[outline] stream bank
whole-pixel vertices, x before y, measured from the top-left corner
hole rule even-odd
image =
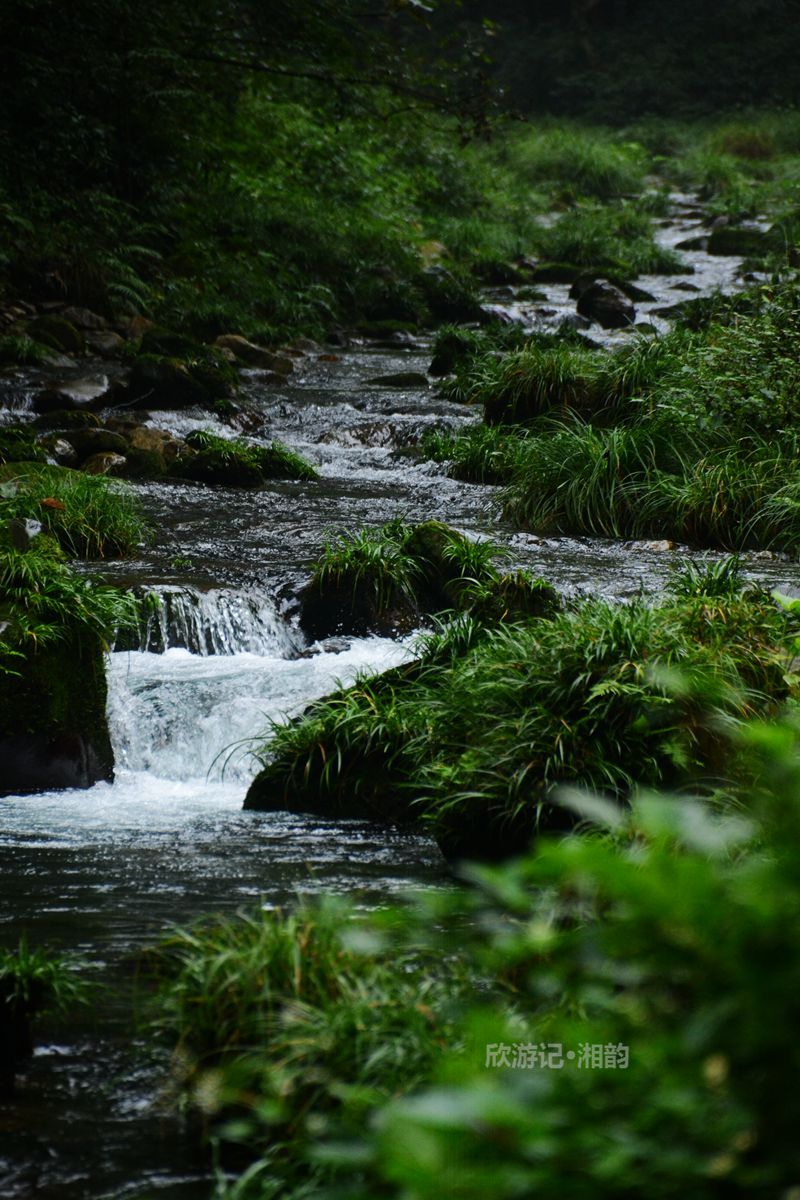
[[[170,923],[264,899],[269,905],[289,901],[298,889],[364,890],[366,904],[411,885],[447,886],[448,878],[433,843],[421,835],[239,810],[253,766],[245,741],[361,669],[379,671],[402,661],[409,644],[371,637],[306,646],[295,628],[296,594],[330,530],[435,517],[473,537],[492,536],[510,549],[509,566],[527,566],[567,593],[621,598],[661,589],[674,555],[662,545],[535,537],[498,522],[491,508],[496,489],[449,480],[438,466],[420,461],[415,446],[428,427],[460,428],[475,420],[475,413],[438,397],[430,386],[392,387],[369,382],[380,376],[426,372],[430,343],[422,337],[390,348],[362,338],[332,353],[307,353],[286,383],[267,382],[255,367],[243,373],[249,436],[262,443],[277,438],[315,463],[320,481],[273,483],[259,492],[162,481],[135,485],[157,537],[134,561],[83,565],[84,572],[157,592],[168,599],[138,650],[114,652],[109,670],[110,716],[117,766],[117,780],[91,789],[2,801],[3,937],[12,945],[21,926],[33,940],[81,950],[109,983],[125,978],[127,955]],[[98,1027],[41,1048],[21,1091],[22,1129],[19,1114],[0,1108],[0,1127],[14,1147],[2,1151],[4,1194],[98,1198],[111,1195],[194,1195],[209,1177],[196,1171],[190,1145],[182,1159],[179,1127],[154,1104],[162,1067],[137,1067],[123,1011],[113,1009]],[[691,275],[642,280],[655,298],[643,306],[643,318],[691,284],[703,293],[734,286],[739,260],[690,252]],[[532,328],[553,328],[574,306],[564,285],[548,285],[546,302],[518,302],[514,294],[488,298],[493,305]],[[147,425],[181,435],[200,425],[229,437],[232,427],[202,411],[166,411],[147,417]],[[797,568],[768,554],[744,557],[749,576],[791,593]],[[15,421],[26,414],[42,374],[25,372],[7,382]],[[686,197],[660,235],[672,244],[699,227]],[[617,331],[597,335],[612,346],[633,335]],[[154,1152],[143,1172],[139,1156],[143,1142]],[[226,748],[245,740],[226,765]]]

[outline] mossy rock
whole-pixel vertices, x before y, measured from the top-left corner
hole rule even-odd
[[[85,349],[85,337],[69,321],[56,315],[43,315],[35,318],[27,324],[26,333],[34,341],[56,350],[62,351],[67,354],[82,354]]]
[[[106,684],[103,642],[83,630],[54,645],[27,650],[22,658],[10,660],[14,675],[0,672],[0,760],[3,764],[0,795],[20,794],[75,787],[88,787],[99,781],[112,779],[114,762],[106,715]]]
[[[440,267],[433,267],[423,273],[419,285],[427,308],[432,318],[437,322],[448,321],[461,322],[478,321],[482,319],[483,312],[477,289],[473,280]]]
[[[762,258],[782,245],[781,239],[771,230],[767,231],[731,226],[725,226],[713,231],[708,239],[707,252],[712,255],[723,256],[736,256],[746,258]]]
[[[454,545],[468,545],[465,536],[440,522],[431,520],[406,529],[397,536],[398,562],[404,562],[403,574],[394,579],[386,575],[384,566],[362,565],[356,555],[339,570],[317,570],[300,594],[300,625],[309,640],[318,640],[339,634],[362,636],[369,633],[391,636],[418,628],[430,616],[448,610],[462,610],[469,606],[468,595],[471,584],[461,573],[458,562],[451,552]]]
[[[184,334],[161,328],[153,328],[145,331],[140,339],[139,348],[140,355],[173,359],[194,359],[202,356],[207,348],[196,340]]]
[[[236,487],[258,487],[270,480],[311,480],[317,477],[315,469],[306,461],[280,444],[275,442],[268,446],[260,446],[237,439],[225,439],[203,431],[194,431],[186,437],[186,448],[174,462],[170,472],[178,477],[205,483]]]
[[[253,811],[286,812],[327,818],[374,821],[393,824],[416,824],[418,817],[411,804],[408,791],[394,784],[387,755],[379,752],[366,753],[358,746],[351,755],[344,754],[340,761],[339,779],[335,792],[325,795],[307,775],[297,776],[281,760],[269,764],[253,780],[246,794],[243,809]],[[341,786],[348,779],[352,780],[353,787]]]
[[[128,450],[128,444],[125,438],[119,433],[100,427],[88,427],[64,432],[64,439],[72,445],[81,460],[99,453],[111,452],[120,455],[126,455]]]
[[[237,378],[235,371],[220,352],[208,349],[199,358],[187,360],[140,354],[134,364],[128,386],[128,394],[136,407],[165,409],[197,406],[208,408],[229,402],[236,390]]]

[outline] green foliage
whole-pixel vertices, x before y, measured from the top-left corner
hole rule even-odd
[[[44,361],[51,352],[48,347],[42,345],[25,335],[7,334],[0,338],[0,366],[29,365],[36,365]]]
[[[634,785],[674,781],[692,772],[721,770],[726,752],[714,722],[727,724],[752,712],[764,712],[787,694],[785,656],[790,631],[771,598],[755,591],[739,595],[732,566],[711,568],[704,576],[689,568],[678,589],[682,597],[653,608],[641,602],[621,607],[592,601],[559,616],[553,611],[523,624],[479,630],[474,617],[423,643],[419,667],[361,683],[312,706],[303,719],[273,728],[267,773],[273,787],[294,798],[307,796],[316,809],[344,812],[357,794],[362,808],[389,819],[423,818],[447,842],[475,834],[475,854],[491,854],[493,845],[524,844],[538,824],[552,822],[551,788],[557,783],[576,782],[625,796]],[[701,717],[692,691],[697,688],[714,701],[715,718]],[[680,670],[693,686],[675,695],[664,674]]]
[[[68,1014],[77,1006],[87,1004],[90,997],[90,984],[79,976],[85,964],[76,956],[55,954],[43,948],[30,948],[27,936],[21,935],[16,949],[0,949],[0,1022],[2,1018],[2,1006],[19,1007],[28,1012],[47,1010]]]
[[[161,983],[152,1006],[151,1029],[174,1044],[180,1083],[192,1101],[211,1117],[236,1115],[223,1132],[229,1139],[260,1147],[283,1184],[301,1172],[301,1161],[328,1128],[356,1136],[372,1109],[425,1079],[452,1033],[449,1012],[452,997],[463,987],[454,959],[446,980],[433,973],[428,956],[407,950],[388,962],[370,933],[343,902],[330,898],[287,914],[263,909],[228,920],[214,919],[174,933],[159,946]]]
[[[17,674],[25,654],[38,648],[84,635],[107,642],[111,640],[120,627],[136,625],[139,610],[133,595],[76,576],[64,562],[52,539],[43,535],[34,538],[30,548],[22,553],[9,545],[5,534],[0,544],[0,672]]]
[[[40,522],[45,532],[54,538],[69,556],[99,558],[120,556],[128,553],[144,538],[145,530],[132,492],[123,486],[106,479],[58,467],[21,463],[5,467],[0,486],[0,519],[34,520]]]
[[[234,486],[257,486],[271,479],[313,480],[318,478],[316,470],[300,456],[278,442],[273,442],[268,446],[261,446],[241,438],[227,439],[204,430],[196,430],[187,435],[186,441],[194,453],[180,457],[172,467],[173,473],[206,482],[228,484]]]
[[[794,1039],[800,966],[797,854],[800,850],[800,730],[792,711],[771,725],[748,723],[735,734],[741,776],[725,799],[637,791],[627,809],[585,791],[561,792],[560,804],[585,824],[582,833],[538,841],[534,849],[502,867],[467,867],[468,887],[444,889],[368,915],[332,901],[288,915],[265,913],[179,932],[166,948],[166,976],[156,1009],[156,1027],[180,1045],[176,1061],[194,1100],[211,1116],[231,1116],[216,1136],[241,1142],[252,1160],[230,1193],[251,1200],[277,1197],[435,1200],[446,1189],[464,1200],[514,1200],[521,1195],[599,1197],[772,1197],[792,1188],[799,1168],[793,1083],[799,1064]],[[696,695],[700,712],[717,698],[700,690]]]
[[[676,253],[654,242],[651,217],[636,204],[624,202],[616,206],[582,205],[568,210],[552,224],[540,230],[537,236],[537,246],[541,255],[551,261],[616,271],[629,276],[644,273],[681,273],[681,260]]]
[[[514,166],[524,178],[534,185],[571,197],[607,200],[641,190],[646,162],[642,148],[634,143],[624,142],[604,129],[572,126],[558,127],[545,127],[519,135],[510,144],[509,153]],[[566,255],[568,261],[575,261]]]
[[[340,589],[344,586],[354,594],[365,589],[369,592],[378,610],[386,609],[398,593],[413,602],[421,577],[422,565],[408,545],[411,527],[400,518],[396,518],[376,530],[364,529],[355,533],[340,532],[327,541],[313,576],[313,581],[323,593],[330,588]]]

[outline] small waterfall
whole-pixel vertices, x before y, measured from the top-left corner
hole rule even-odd
[[[108,709],[109,722],[118,770],[138,773],[139,787],[148,789],[148,777],[175,780],[221,779],[241,787],[258,769],[250,751],[268,732],[271,718],[278,720],[302,710],[311,700],[332,690],[338,680],[349,681],[361,670],[382,671],[407,659],[408,644],[373,637],[352,640],[347,649],[337,652],[321,652],[305,657],[290,657],[273,647],[272,654],[191,654],[186,649],[172,648],[162,653],[115,652],[110,657]]]
[[[278,614],[273,599],[264,593],[216,589],[201,591],[193,588],[163,586],[146,590],[144,597],[153,597],[154,602],[144,615],[138,630],[121,635],[114,648],[118,650],[138,650],[159,654],[173,648],[182,648],[198,656],[250,654],[290,657],[300,648],[301,640]]]

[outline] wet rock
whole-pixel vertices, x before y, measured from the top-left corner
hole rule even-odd
[[[721,256],[762,257],[776,248],[776,239],[772,232],[751,228],[728,226],[713,230],[709,238],[707,249],[709,254]]]
[[[284,355],[280,355],[249,341],[240,335],[226,334],[216,338],[215,345],[220,349],[229,351],[234,355],[235,359],[250,366],[261,368],[282,376],[287,376],[295,369],[291,358]]]
[[[580,315],[596,321],[605,329],[623,328],[634,323],[636,314],[634,307],[626,296],[619,289],[604,281],[597,281],[589,286],[581,295],[577,302],[577,310]]]
[[[93,409],[103,407],[109,392],[109,381],[107,375],[89,376],[78,379],[53,383],[34,397],[33,406],[36,412],[49,414],[55,411]]]
[[[113,755],[106,718],[106,689],[103,642],[83,629],[71,629],[67,621],[63,640],[45,647],[39,645],[26,649],[21,659],[15,660],[15,675],[0,675],[0,795],[18,794],[73,787],[84,788],[113,777]]]
[[[74,306],[68,306],[60,311],[59,315],[62,320],[66,320],[77,329],[83,331],[99,331],[108,329],[108,323],[105,318],[85,308]]]
[[[677,243],[675,248],[679,250],[694,251],[707,251],[708,249],[710,235],[704,234],[685,239]]]
[[[54,436],[42,440],[41,444],[48,454],[58,465],[72,468],[76,468],[80,461],[80,457],[69,441],[62,437]]]
[[[168,431],[146,427],[129,428],[125,431],[128,441],[127,458],[125,473],[128,478],[157,478],[167,473],[179,457],[187,452],[187,443],[176,437]]]
[[[537,265],[535,272],[535,283],[567,283],[571,284],[585,272],[584,268],[572,264],[556,262],[548,262]]]
[[[543,301],[547,299],[546,293],[540,289],[530,285],[525,285],[518,288],[516,292],[516,300],[526,302],[534,302]]]
[[[182,333],[154,326],[144,331],[140,340],[140,351],[142,355],[181,359],[185,358],[189,359],[202,355],[203,347],[194,339]]]
[[[125,339],[118,334],[110,330],[101,330],[97,331],[87,331],[86,340],[88,348],[95,354],[105,357],[117,357],[124,351],[126,344]]]
[[[27,326],[27,334],[35,341],[67,354],[82,354],[85,347],[84,337],[72,323],[60,316],[52,314],[39,316],[30,321]]]
[[[380,386],[394,388],[428,388],[428,377],[419,372],[409,371],[376,376],[367,380],[367,383]]]
[[[97,427],[91,427],[64,433],[64,439],[71,444],[81,461],[97,454],[108,452],[124,456],[128,448],[128,444],[124,436],[107,428]]]
[[[557,333],[562,334],[572,332],[581,332],[591,327],[592,323],[591,319],[578,313],[565,315],[558,324],[557,329]]]
[[[93,455],[84,462],[81,468],[85,474],[95,475],[123,475],[126,464],[126,458],[119,454],[111,452],[101,452]]]
[[[229,400],[235,389],[235,373],[229,364],[222,360],[218,352],[208,351],[200,358],[189,361],[146,355],[140,356],[134,363],[128,386],[128,402],[137,407],[152,409],[158,408],[177,409],[194,406],[213,407],[220,401]]]

